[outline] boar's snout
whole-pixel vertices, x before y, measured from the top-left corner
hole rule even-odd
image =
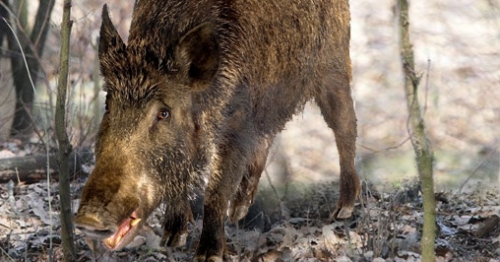
[[[121,249],[133,240],[142,226],[146,218],[153,209],[152,197],[156,191],[152,190],[153,184],[142,171],[141,165],[127,159],[123,154],[101,154],[92,173],[91,173],[83,190],[80,206],[74,220],[77,229],[78,229],[89,238],[93,239],[102,240],[108,249],[113,250]]]
[[[94,215],[88,214],[85,213],[76,217],[74,221],[76,228],[80,230],[84,234],[88,237],[95,239],[104,239],[109,237],[114,234],[117,230],[117,226],[106,224],[103,220],[98,217]]]

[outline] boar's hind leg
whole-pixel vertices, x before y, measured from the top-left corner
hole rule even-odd
[[[189,222],[193,223],[193,217],[187,196],[185,198],[174,200],[172,200],[166,208],[163,225],[164,233],[160,245],[162,246],[175,247],[179,247],[184,245],[186,241],[188,233],[188,229],[187,224]]]
[[[254,157],[250,159],[250,162],[247,166],[247,172],[243,177],[237,192],[231,202],[228,211],[228,218],[231,223],[235,223],[244,217],[248,212],[249,207],[253,203],[258,186],[259,180],[265,167],[270,144],[267,139],[262,139],[261,143],[258,144],[254,151]]]
[[[356,118],[353,106],[349,83],[349,77],[347,73],[343,74],[338,72],[335,74],[329,74],[328,78],[315,97],[316,102],[320,108],[322,114],[329,127],[334,131],[338,151],[340,158],[340,167],[341,171],[340,178],[340,196],[337,205],[337,209],[332,216],[338,218],[347,218],[351,216],[356,198],[359,194],[360,188],[360,184],[359,179],[356,173],[354,162],[355,155],[356,129]]]

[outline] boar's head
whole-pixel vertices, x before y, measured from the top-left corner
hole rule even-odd
[[[100,32],[99,55],[101,73],[105,81],[104,89],[107,93],[106,100],[106,110],[98,132],[95,150],[96,156],[96,164],[83,190],[81,202],[74,220],[77,228],[90,238],[103,239],[106,246],[111,250],[123,248],[131,241],[152,211],[164,201],[175,205],[176,199],[187,199],[194,188],[201,185],[203,180],[197,173],[195,161],[196,149],[196,139],[200,129],[194,119],[195,111],[199,110],[192,100],[193,93],[200,92],[211,84],[217,70],[219,62],[217,45],[211,23],[203,23],[181,33],[179,38],[170,40],[155,36],[139,41],[133,46],[126,46],[114,27],[104,5]],[[164,42],[168,44],[159,51],[158,45]]]

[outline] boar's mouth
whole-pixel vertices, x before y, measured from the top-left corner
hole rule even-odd
[[[76,227],[90,239],[101,239],[106,247],[110,250],[118,250],[129,244],[137,234],[139,229],[144,222],[138,215],[137,209],[127,217],[117,226],[110,226],[109,224],[105,224],[100,218],[93,215],[86,214],[78,216],[75,220]]]
[[[141,218],[138,217],[135,211],[120,224],[114,234],[103,240],[106,247],[111,250],[117,250],[122,248],[132,241],[136,235],[141,223],[140,224]]]

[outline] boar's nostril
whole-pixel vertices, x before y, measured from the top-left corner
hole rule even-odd
[[[105,239],[113,235],[114,233],[114,231],[110,230],[98,230],[86,227],[87,228],[79,227],[77,225],[77,229],[78,229],[84,233],[87,237],[94,239]]]
[[[75,218],[74,222],[77,229],[78,229],[88,237],[96,239],[103,239],[113,235],[115,231],[116,233],[117,227],[115,226],[106,225],[102,220],[95,216],[91,215],[84,214],[86,215],[80,215]]]

